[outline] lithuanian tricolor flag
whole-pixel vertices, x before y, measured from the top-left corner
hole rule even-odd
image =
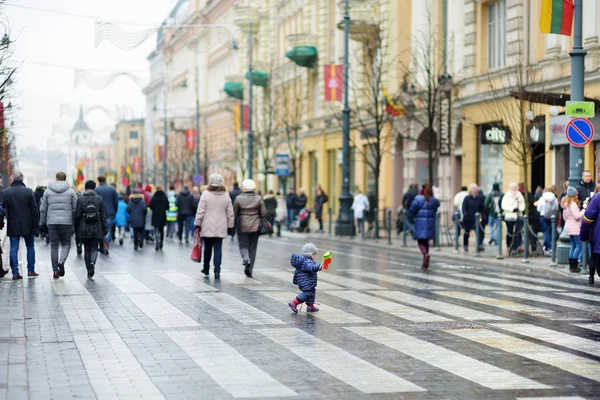
[[[125,169],[125,173],[123,177],[122,178],[122,184],[125,186],[127,186],[131,184],[131,169],[130,165],[127,165]]]
[[[572,28],[574,9],[574,4],[573,0],[542,0],[542,4],[540,26],[542,33],[557,34],[571,36]]]
[[[386,107],[386,111],[388,115],[396,116],[405,115],[405,111],[404,107],[398,105],[390,98],[388,93],[386,89],[382,86],[382,90],[384,97]]]
[[[79,185],[84,184],[84,177],[82,167],[82,165],[80,161],[77,166],[77,174],[76,178],[75,187],[78,187]]]

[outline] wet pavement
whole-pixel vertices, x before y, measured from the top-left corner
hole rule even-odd
[[[228,239],[224,243],[224,260],[220,281],[202,276],[201,265],[189,261],[191,246],[168,240],[163,252],[155,252],[152,243],[135,253],[131,243],[111,248],[110,257],[100,256],[95,278],[88,281],[82,259],[73,252],[66,266],[66,277],[52,280],[48,246],[36,241],[38,277],[12,282],[10,272],[0,283],[0,399],[222,399],[241,398],[414,399],[457,399],[600,398],[600,285],[590,288],[581,279],[486,266],[486,257],[461,263],[433,257],[429,273],[420,273],[420,258],[399,248],[386,250],[336,243],[324,239],[316,241],[317,247],[335,252],[331,269],[320,273],[317,294],[320,312],[293,314],[286,304],[296,293],[288,256],[300,250],[302,237],[261,238],[253,280],[245,277],[236,245]]]

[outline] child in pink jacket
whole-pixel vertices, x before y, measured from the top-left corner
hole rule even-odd
[[[570,272],[577,273],[581,271],[578,265],[581,254],[582,245],[579,237],[580,231],[581,221],[586,210],[580,210],[577,190],[570,186],[567,190],[567,196],[562,200],[563,216],[565,223],[564,231],[569,235],[571,245],[569,255],[569,260]]]

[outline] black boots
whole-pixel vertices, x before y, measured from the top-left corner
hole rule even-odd
[[[571,259],[570,257],[569,262],[570,272],[573,273],[580,273],[581,271],[581,270],[578,266],[578,260],[576,259]]]

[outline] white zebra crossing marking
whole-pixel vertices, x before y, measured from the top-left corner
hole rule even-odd
[[[600,381],[600,363],[538,344],[533,343],[500,333],[484,329],[457,329],[455,330],[445,330],[445,332],[497,349],[546,364],[583,377],[596,381]]]
[[[269,329],[258,329],[257,331],[320,369],[347,384],[367,394],[380,393],[422,392],[424,389],[391,373],[373,365],[335,346],[325,342],[297,328],[273,328]]]
[[[586,311],[595,312],[599,311],[599,307],[594,305],[583,304],[575,301],[565,300],[527,293],[518,292],[512,291],[507,292],[500,292],[498,293],[508,296],[516,297],[521,299],[552,304],[564,307],[572,308]]]
[[[415,280],[405,279],[390,276],[378,273],[371,272],[367,272],[362,270],[355,269],[353,270],[345,270],[344,272],[354,275],[358,275],[363,277],[385,282],[391,283],[396,285],[405,286],[415,289],[438,290],[443,290],[446,288],[439,286],[435,285],[421,282]]]
[[[501,317],[477,310],[448,303],[441,301],[408,294],[397,291],[374,291],[370,294],[377,294],[387,298],[428,308],[442,313],[470,320],[508,320],[505,318]]]
[[[357,323],[370,323],[372,322],[345,312],[330,306],[321,303],[317,305],[320,309],[320,311],[316,313],[306,313],[313,317],[321,319],[334,324]],[[297,293],[289,292],[259,292],[263,295],[271,298],[287,305],[287,303],[297,295]],[[319,302],[317,296],[317,304]]]
[[[539,291],[551,291],[560,292],[560,289],[553,288],[532,284],[525,283],[498,278],[494,278],[481,275],[468,274],[460,273],[452,273],[453,276],[457,277],[461,276],[469,279],[486,282],[499,284],[501,286],[494,290],[502,289],[503,286],[510,286],[525,289]]]
[[[409,273],[397,271],[400,273],[407,276],[417,277],[418,278],[429,281],[433,281],[447,284],[456,285],[468,288],[479,290],[499,290],[498,286],[493,286],[470,282],[465,281],[460,279],[456,279],[442,276],[430,275],[426,275],[422,273]]]
[[[521,312],[552,312],[552,310],[544,309],[501,299],[492,298],[465,292],[436,292],[436,294],[453,298],[490,306],[512,311]],[[498,293],[504,293],[503,291]]]
[[[260,285],[263,283],[259,281],[236,272],[224,271],[220,277],[221,280],[237,285]]]
[[[524,281],[548,285],[556,286],[564,288],[580,290],[600,291],[600,287],[588,286],[582,282],[580,285],[568,283],[551,279],[535,278],[527,276],[511,274],[507,273],[498,273],[488,272],[491,274],[496,275],[502,277],[510,277],[516,279],[520,281]],[[558,279],[564,279],[564,277],[555,277]]]
[[[159,276],[181,288],[187,291],[192,292],[215,292],[219,290],[183,273],[175,272],[170,273],[163,273],[159,274]]]
[[[586,324],[580,323],[582,324],[571,324],[573,325],[587,329],[600,332],[600,323],[592,323]]]
[[[505,330],[525,336],[537,339],[590,354],[600,356],[600,342],[560,332],[552,330],[529,324],[494,323],[492,325]]]
[[[243,356],[236,350],[210,332],[202,330],[200,331],[166,331],[167,335],[190,356],[195,363],[199,366],[215,381],[235,398],[253,398],[297,396],[296,392],[276,380]]]
[[[283,281],[287,282],[290,286],[292,285],[293,271],[269,270],[260,270],[258,272]],[[317,286],[319,290],[345,290],[345,288],[338,286],[325,282],[323,282],[319,279]]]
[[[354,279],[336,275],[325,273],[319,273],[319,281],[324,280],[335,284],[344,286],[350,288],[360,290],[370,290],[385,289],[384,287]]]
[[[200,326],[198,323],[170,303],[168,301],[158,294],[138,294],[136,295],[128,295],[128,297],[132,302],[158,326],[162,328],[171,328],[194,327]]]
[[[450,319],[424,311],[379,298],[354,291],[334,292],[336,291],[326,291],[325,293],[329,295],[338,297],[344,300],[360,304],[360,305],[378,310],[413,322],[431,322],[452,321]]]
[[[230,316],[246,325],[270,325],[285,324],[284,322],[226,293],[195,293],[196,296],[211,306]]]
[[[418,339],[386,327],[347,327],[346,329],[368,339],[379,343],[419,360],[478,384],[496,390],[537,389],[545,389],[550,387],[480,361],[423,340]]]
[[[600,295],[596,294],[578,293],[572,293],[564,292],[558,294],[563,295],[580,299],[588,300],[598,302],[600,302]]]
[[[518,397],[517,400],[586,400],[585,398],[573,396],[560,396],[558,397],[528,397],[526,398],[522,397]]]
[[[154,291],[130,275],[128,274],[102,274],[106,279],[114,285],[122,292],[126,294],[135,293],[153,293]]]

